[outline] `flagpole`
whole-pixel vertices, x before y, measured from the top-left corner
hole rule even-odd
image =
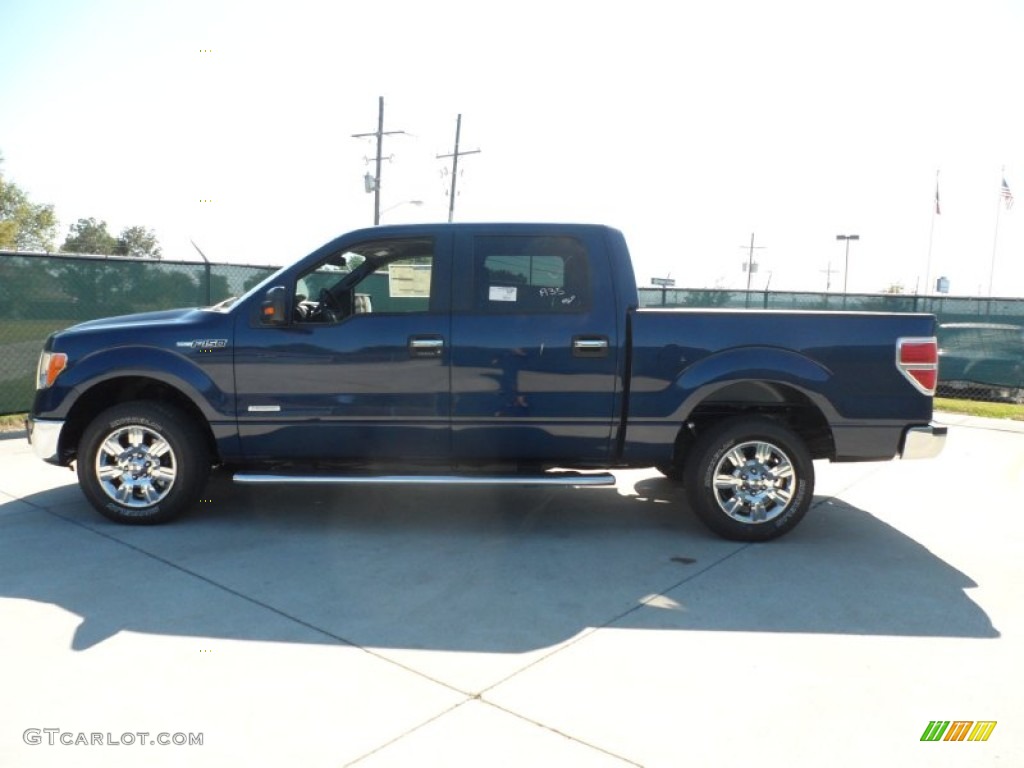
[[[939,212],[939,189],[938,185],[939,177],[939,169],[936,172],[936,180],[935,203],[933,207],[929,237],[925,286],[925,291],[926,295],[931,292],[931,279],[932,251],[934,228],[936,216]]]
[[[998,240],[998,233],[1001,208],[1004,198],[1002,191],[1002,186],[997,199],[997,213],[995,223],[992,255],[990,269],[990,276],[988,294],[990,298],[993,296],[994,274],[996,260]],[[1002,167],[1002,178],[1005,178],[1005,166]]]

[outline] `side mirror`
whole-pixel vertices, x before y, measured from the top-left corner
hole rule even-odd
[[[276,286],[267,290],[260,312],[260,323],[264,325],[285,325],[288,319],[286,290],[284,286]]]

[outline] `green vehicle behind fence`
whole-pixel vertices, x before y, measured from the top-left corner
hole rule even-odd
[[[964,322],[940,324],[938,331],[940,361],[938,394],[956,397],[969,389],[974,398],[1005,402],[1024,403],[1024,327],[1012,324]]]

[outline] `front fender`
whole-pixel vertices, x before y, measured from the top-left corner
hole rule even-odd
[[[178,390],[191,400],[210,423],[234,419],[235,400],[232,388],[232,355],[230,349],[216,350],[210,353],[191,350],[186,354],[151,347],[133,346],[120,346],[97,351],[77,360],[58,378],[53,387],[38,393],[35,412],[48,418],[65,418],[81,398],[96,386],[115,379],[137,377],[159,381]],[[189,357],[199,355],[203,358],[201,363]]]

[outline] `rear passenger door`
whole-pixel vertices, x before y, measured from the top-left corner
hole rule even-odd
[[[614,299],[607,283],[608,266],[594,261],[606,256],[600,239],[549,233],[527,234],[518,229],[505,234],[469,230],[457,235],[453,296],[457,297],[452,317],[452,446],[457,461],[513,460],[532,461],[572,460],[600,462],[610,455],[619,350]]]

